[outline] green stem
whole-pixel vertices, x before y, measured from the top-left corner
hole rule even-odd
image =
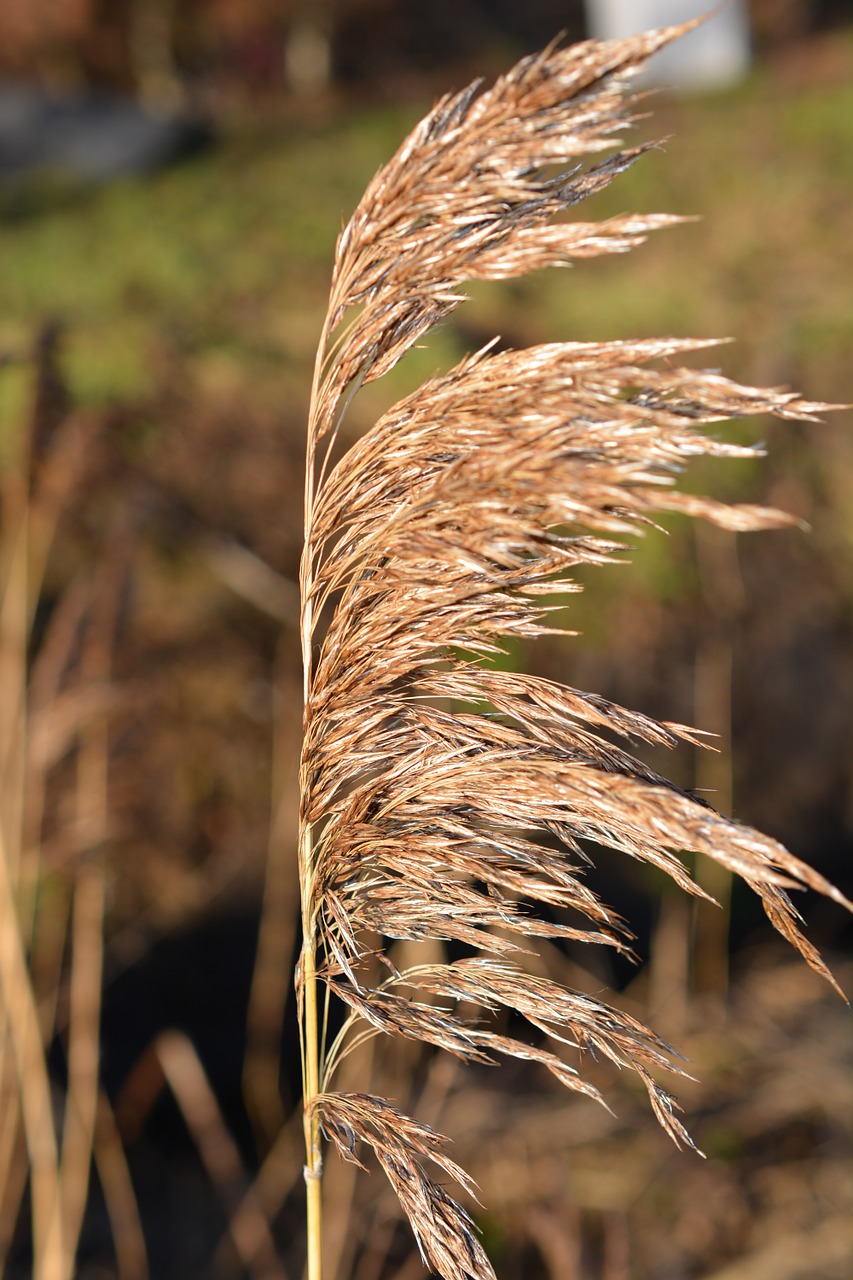
[[[316,940],[316,917],[310,909],[310,886],[312,878],[312,835],[310,826],[306,822],[300,845],[301,878],[303,887],[303,937],[301,967],[302,989],[302,1024],[303,1124],[306,1158],[304,1172],[306,1188],[307,1240],[307,1280],[322,1280],[322,1158],[320,1128],[315,1102],[320,1092],[320,1053]]]
[[[316,931],[314,918],[303,918],[302,973],[303,993],[303,1123],[306,1157],[305,1167],[307,1228],[307,1280],[322,1280],[322,1157],[319,1121],[314,1103],[320,1091],[319,1033],[318,1016],[318,984],[316,968]],[[302,841],[302,859],[303,873],[310,884],[311,846],[311,829],[306,826]]]

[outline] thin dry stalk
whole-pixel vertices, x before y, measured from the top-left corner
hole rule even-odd
[[[28,971],[25,948],[21,936],[5,839],[0,841],[0,984],[6,1029],[14,1054],[29,1163],[32,1203],[34,1256],[34,1275],[40,1280],[50,1280],[61,1275],[63,1248],[56,1209],[58,1204],[58,1152],[53,1120],[51,1092],[35,1000]]]
[[[244,1093],[255,1127],[264,1142],[269,1143],[284,1123],[280,1089],[282,1011],[286,1000],[296,934],[297,897],[298,887],[294,881],[293,860],[298,804],[291,762],[297,749],[296,734],[298,727],[285,712],[287,688],[283,678],[277,679],[274,690],[272,788],[272,810],[262,906],[254,968],[246,1022],[247,1044],[243,1075]]]
[[[154,1049],[166,1079],[180,1107],[206,1169],[229,1214],[229,1233],[243,1265],[261,1280],[287,1280],[278,1260],[268,1221],[259,1199],[248,1186],[239,1152],[222,1118],[218,1104],[194,1047],[186,1036],[176,1030],[160,1034],[155,1043]]]
[[[29,967],[33,898],[24,863],[23,825],[26,789],[27,727],[27,651],[34,603],[40,589],[39,537],[34,535],[38,504],[31,491],[31,460],[38,428],[35,409],[20,436],[17,458],[3,476],[3,593],[0,608],[0,677],[5,696],[0,701],[0,973],[1,1044],[13,1061],[20,1105],[7,1113],[7,1124],[23,1124],[30,1175],[35,1276],[60,1280],[63,1250],[58,1213],[58,1148],[53,1123],[52,1102],[36,996]],[[17,1206],[20,1180],[13,1177],[5,1181],[13,1211]],[[17,1150],[17,1144],[9,1134],[7,1151]]]
[[[280,1129],[275,1142],[265,1157],[256,1175],[244,1193],[243,1200],[248,1196],[254,1198],[271,1224],[275,1220],[286,1200],[294,1191],[301,1179],[300,1151],[301,1145],[301,1118],[296,1110]],[[224,1235],[217,1246],[213,1259],[215,1268],[227,1267],[233,1255],[233,1246],[230,1235]],[[242,1206],[235,1211],[242,1214]]]
[[[109,829],[108,779],[109,773],[109,723],[104,712],[81,727],[77,761],[77,818],[84,843],[78,850],[74,889],[72,929],[72,963],[69,981],[68,1078],[60,1164],[60,1207],[64,1239],[67,1243],[66,1275],[74,1274],[76,1250],[86,1206],[98,1115],[100,1084],[100,1023],[103,970],[103,930],[106,899],[104,855]],[[124,540],[117,539],[100,575],[95,605],[84,648],[81,675],[85,686],[106,688],[111,676],[112,658],[124,570]]]
[[[351,396],[394,366],[429,329],[460,305],[465,281],[500,279],[602,253],[624,252],[677,219],[654,213],[597,223],[567,221],[566,212],[634,162],[648,147],[623,148],[616,134],[633,119],[627,84],[648,57],[689,28],[684,26],[615,42],[592,42],[527,58],[491,87],[443,97],[373,180],[340,238],[313,386],[308,438],[301,633],[305,680],[299,857],[303,944],[297,976],[304,1088],[309,1280],[321,1278],[322,1133],[348,1161],[369,1146],[407,1213],[426,1264],[449,1280],[483,1280],[494,1275],[467,1212],[448,1195],[434,1170],[473,1196],[471,1180],[446,1154],[444,1139],[372,1094],[331,1089],[335,1067],[366,1031],[402,1036],[481,1064],[508,1057],[543,1066],[572,1091],[600,1097],[580,1073],[587,1050],[638,1073],[661,1125],[680,1144],[690,1140],[657,1073],[679,1071],[671,1049],[636,1020],[598,1000],[567,989],[519,964],[533,939],[576,939],[627,950],[627,926],[582,880],[592,845],[607,845],[667,873],[686,892],[707,897],[688,869],[699,853],[756,890],[771,921],[819,973],[833,981],[801,930],[787,890],[808,887],[850,907],[838,890],[776,842],[719,814],[632,756],[630,744],[700,743],[699,732],[621,708],[603,698],[489,665],[509,639],[560,630],[555,613],[577,589],[576,567],[617,561],[660,512],[680,512],[734,531],[785,526],[791,518],[757,505],[730,506],[676,490],[675,477],[695,456],[744,457],[758,452],[706,435],[705,428],[728,417],[761,414],[813,420],[824,408],[783,389],[758,390],[677,363],[708,343],[683,339],[547,344],[520,351],[483,349],[398,402],[345,451],[338,435]],[[459,959],[396,970],[387,944],[400,938],[452,944]],[[341,1034],[328,1046],[325,1011],[333,994],[350,1010]]]
[[[112,1109],[105,1093],[102,1089],[98,1097],[98,1106],[93,1145],[94,1157],[109,1218],[116,1255],[118,1280],[148,1280],[149,1274],[146,1247],[135,1194],[127,1161]]]
[[[28,1176],[25,1140],[21,1122],[17,1081],[14,1075],[14,1059],[6,1057],[7,1068],[0,1099],[3,1108],[4,1126],[3,1130],[4,1142],[0,1180],[0,1275],[4,1270],[8,1251],[12,1243]]]
[[[74,1273],[76,1249],[86,1203],[98,1104],[98,1059],[104,899],[102,856],[107,824],[107,735],[105,690],[114,631],[116,594],[107,580],[89,626],[80,679],[67,679],[78,660],[72,657],[94,595],[86,583],[57,608],[38,657],[31,663],[32,626],[50,553],[62,517],[93,465],[98,418],[51,410],[43,386],[55,376],[52,339],[41,342],[37,352],[32,414],[21,433],[16,461],[3,476],[3,596],[0,611],[0,667],[6,695],[0,708],[0,929],[2,1082],[5,1091],[14,1079],[19,1103],[4,1109],[2,1146],[3,1248],[17,1216],[29,1164],[34,1276],[39,1280],[65,1280]],[[57,894],[39,895],[48,867],[42,838],[47,778],[55,763],[78,748],[78,821],[70,825],[69,855],[80,858],[81,844],[97,855],[79,863],[73,892],[56,876]],[[45,1047],[57,1031],[68,928],[70,932],[68,1059],[68,1083],[61,1144],[56,1131]],[[25,1137],[26,1160],[22,1161],[19,1125]],[[111,580],[116,558],[112,556],[104,576]]]
[[[352,1275],[352,1265],[343,1265],[343,1259],[352,1264],[352,1248],[358,1237],[357,1211],[355,1201],[358,1167],[349,1160],[329,1169],[325,1174],[327,1195],[331,1210],[325,1217],[324,1262],[328,1276],[344,1278]],[[343,1091],[347,1091],[348,1082],[374,1078],[377,1037],[371,1035],[354,1048],[352,1039],[348,1045],[349,1051],[338,1072],[338,1084]]]
[[[87,1201],[93,1152],[99,1092],[99,1033],[103,954],[103,923],[105,904],[104,869],[99,863],[91,862],[80,867],[75,880],[71,943],[73,960],[70,974],[68,1048],[68,1081],[62,1137],[60,1168],[60,1194],[57,1210],[62,1220],[62,1236],[67,1245],[63,1271],[68,1277],[74,1275],[77,1244]]]

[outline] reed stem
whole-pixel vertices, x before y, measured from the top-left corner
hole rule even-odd
[[[307,1242],[307,1280],[322,1280],[322,1201],[321,1197],[322,1159],[318,1116],[313,1104],[320,1091],[320,1081],[315,926],[313,918],[303,918],[302,976],[303,984],[303,1122],[306,1156],[304,1174],[306,1186]],[[302,842],[302,868],[311,867],[311,829],[306,826]]]

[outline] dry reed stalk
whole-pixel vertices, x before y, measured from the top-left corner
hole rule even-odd
[[[784,514],[756,506],[730,506],[675,490],[675,476],[695,456],[742,457],[757,452],[704,435],[702,428],[729,417],[763,414],[812,420],[824,408],[785,390],[742,387],[718,374],[678,367],[678,357],[710,344],[683,339],[559,344],[471,356],[392,407],[343,453],[338,432],[351,395],[389,370],[430,328],[460,305],[464,281],[504,278],[600,253],[626,251],[677,219],[655,213],[598,223],[563,221],[564,212],[629,166],[647,147],[624,148],[615,133],[633,119],[625,86],[650,55],[688,29],[689,24],[616,42],[591,42],[526,58],[490,89],[443,97],[371,183],[340,239],[311,398],[301,590],[305,698],[300,847],[303,945],[297,979],[302,1040],[310,1280],[321,1277],[322,1134],[350,1161],[371,1147],[407,1213],[426,1264],[448,1280],[481,1280],[494,1274],[470,1218],[429,1169],[473,1195],[471,1179],[446,1155],[446,1140],[375,1095],[334,1091],[331,1076],[350,1045],[378,1032],[411,1038],[477,1063],[508,1056],[543,1065],[570,1089],[599,1098],[574,1065],[587,1049],[639,1073],[658,1119],[678,1144],[691,1142],[655,1072],[679,1070],[667,1045],[626,1014],[519,965],[531,938],[570,938],[625,948],[627,928],[582,882],[588,842],[605,844],[665,871],[686,891],[704,897],[681,857],[701,853],[754,888],[773,924],[821,975],[833,980],[800,929],[787,889],[808,887],[850,907],[835,888],[773,840],[733,821],[671,784],[614,742],[698,743],[698,732],[615,706],[606,699],[486,665],[507,637],[544,634],[579,565],[613,562],[659,511],[682,512],[734,531],[791,524]],[[433,939],[464,957],[397,971],[384,944],[392,939]],[[501,1009],[526,1019],[531,1034],[498,1033],[488,1020]],[[327,1044],[328,996],[349,1009],[341,1035]],[[585,169],[575,162],[613,147],[622,148]]]
[[[105,1092],[101,1090],[99,1094],[93,1148],[93,1152],[115,1246],[118,1280],[149,1280],[147,1251],[134,1189],[125,1153],[112,1108]]]
[[[34,408],[17,441],[18,455],[3,475],[2,601],[0,605],[0,676],[5,697],[0,702],[0,1034],[0,1046],[4,1055],[3,1074],[14,1075],[19,1104],[4,1113],[4,1121],[14,1129],[22,1125],[29,1168],[35,1276],[60,1280],[63,1246],[59,1213],[59,1157],[39,1006],[30,966],[33,943],[34,860],[25,840],[28,726],[27,717],[28,651],[31,623],[42,580],[44,533],[50,530],[50,513],[33,490],[32,467],[39,435],[37,388]],[[14,1178],[4,1178],[4,1190],[9,1197],[3,1211],[10,1221],[16,1216],[23,1183]],[[36,358],[36,385],[42,371]],[[8,1152],[18,1149],[14,1138]]]
[[[287,1280],[278,1258],[269,1225],[261,1200],[253,1186],[248,1185],[239,1151],[223,1119],[217,1100],[193,1045],[183,1033],[174,1030],[161,1033],[153,1043],[153,1051],[190,1130],[203,1163],[228,1212],[228,1231],[241,1262],[250,1274],[261,1280]]]
[[[256,1132],[265,1146],[271,1145],[285,1123],[280,1093],[281,1055],[281,1012],[286,1000],[296,934],[298,886],[294,884],[292,859],[297,831],[298,798],[292,764],[297,748],[297,727],[282,709],[296,691],[278,670],[273,688],[273,719],[271,816],[262,905],[254,967],[246,1019],[247,1044],[243,1073],[244,1094]]]
[[[106,875],[104,853],[110,830],[109,797],[109,722],[105,708],[96,701],[86,720],[78,724],[76,803],[80,837],[74,878],[67,1042],[68,1085],[61,1146],[59,1211],[67,1250],[67,1268],[70,1275],[75,1265],[76,1245],[83,1225],[98,1122],[100,1090],[100,1027],[104,950],[103,936],[106,905]],[[107,689],[111,677],[113,649],[118,625],[127,550],[126,539],[117,536],[106,556],[96,583],[91,619],[85,633],[80,672],[85,692]]]
[[[101,859],[107,832],[107,688],[122,567],[116,554],[109,555],[98,583],[78,583],[54,611],[38,654],[31,659],[32,626],[58,524],[92,471],[99,418],[51,407],[44,388],[55,376],[52,344],[41,339],[36,352],[34,409],[19,438],[18,456],[3,477],[2,601],[0,605],[0,664],[5,696],[0,704],[0,1086],[18,1097],[3,1113],[0,1176],[0,1269],[29,1175],[34,1280],[67,1280],[75,1271],[77,1245],[86,1206],[99,1103],[99,1034],[105,888]],[[72,876],[52,875],[55,894],[40,894],[46,876],[62,865],[44,854],[45,803],[51,771],[64,757],[77,753],[77,819],[63,834],[63,852],[70,856]],[[61,1141],[57,1131],[46,1045],[67,1030],[68,1074]],[[63,1027],[61,992],[67,978],[69,1024]]]

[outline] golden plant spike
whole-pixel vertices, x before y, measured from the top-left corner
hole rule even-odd
[[[617,41],[552,47],[521,62],[494,84],[442,98],[372,181],[340,238],[315,374],[309,422],[301,624],[305,677],[304,744],[301,765],[300,868],[303,944],[297,979],[304,1080],[309,1280],[321,1280],[322,1134],[349,1160],[371,1147],[408,1216],[426,1264],[448,1280],[482,1280],[494,1274],[469,1217],[426,1169],[431,1163],[472,1195],[470,1178],[444,1154],[445,1140],[369,1093],[335,1093],[330,1078],[346,1051],[346,1036],[372,1031],[411,1038],[479,1063],[511,1056],[544,1066],[569,1088],[599,1097],[563,1055],[589,1049],[639,1073],[662,1125],[677,1142],[690,1142],[655,1072],[678,1069],[671,1052],[652,1032],[614,1008],[524,971],[524,954],[537,937],[565,937],[626,948],[626,926],[584,883],[585,841],[608,846],[665,871],[688,892],[700,895],[682,856],[700,852],[743,878],[758,893],[772,922],[820,974],[830,974],[802,933],[786,891],[807,886],[850,907],[828,882],[773,840],[716,813],[630,755],[629,743],[698,742],[697,730],[653,720],[596,696],[484,664],[511,637],[544,633],[555,601],[576,589],[575,567],[614,560],[657,511],[680,511],[738,531],[783,525],[789,517],[758,506],[729,506],[674,489],[680,467],[697,454],[736,457],[752,452],[705,435],[704,427],[729,417],[759,414],[811,419],[825,408],[781,389],[759,390],[678,365],[678,357],[709,344],[682,339],[556,344],[472,355],[393,406],[349,449],[332,451],[349,398],[390,369],[428,330],[462,303],[465,281],[499,279],[601,253],[624,252],[677,219],[654,213],[594,223],[564,217],[580,199],[604,187],[648,148],[625,148],[617,135],[632,122],[629,82],[651,55],[690,28],[688,24]],[[438,939],[466,958],[398,972],[383,948],[395,939]],[[350,1015],[328,1058],[318,989],[343,1001]],[[526,1021],[531,1035],[498,1033],[492,1020],[503,1009]]]

